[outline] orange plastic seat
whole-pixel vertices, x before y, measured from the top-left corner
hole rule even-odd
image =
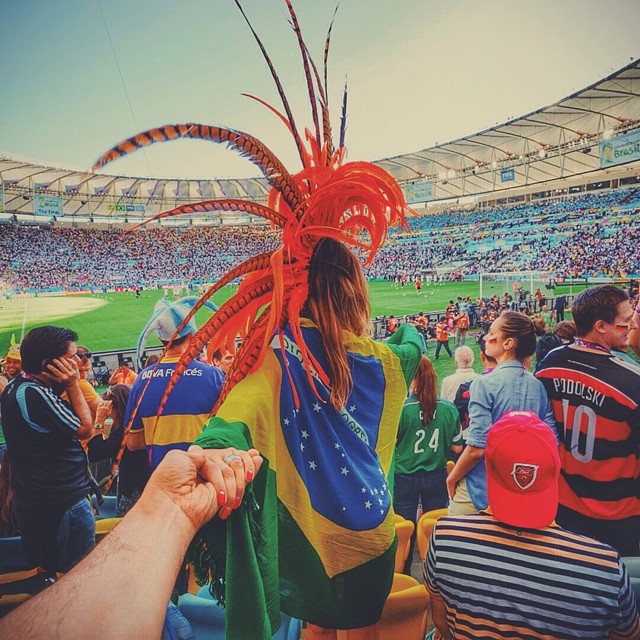
[[[412,577],[401,573],[395,573],[391,591],[385,603],[379,625],[379,640],[423,640],[426,632],[429,597],[425,586]],[[349,630],[337,630],[337,640],[351,640],[356,634]]]
[[[95,521],[95,527],[96,543],[98,542],[118,524],[123,518],[113,518],[107,518],[99,519]]]
[[[396,514],[396,518],[395,527],[397,539],[397,545],[395,557],[394,570],[396,572],[402,572],[405,563],[409,553],[411,537],[415,528],[413,523]]]
[[[426,557],[430,535],[436,521],[439,517],[447,515],[449,509],[445,508],[442,508],[424,512],[418,521],[416,529],[416,545],[418,550],[418,554],[422,562],[424,562]]]

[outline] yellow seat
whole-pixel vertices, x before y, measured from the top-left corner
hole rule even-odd
[[[405,563],[409,553],[411,537],[415,527],[413,523],[396,514],[396,518],[395,527],[397,539],[397,545],[395,557],[394,570],[396,572],[402,572]]]
[[[379,624],[379,640],[423,640],[426,632],[429,597],[426,588],[411,576],[395,572],[391,590],[384,606]],[[350,640],[356,637],[362,637],[361,632],[346,630],[337,630],[337,640]]]
[[[123,518],[103,518],[95,521],[95,528],[96,542],[98,542],[118,524]]]
[[[416,545],[418,550],[418,554],[422,562],[424,562],[426,557],[428,546],[429,538],[434,525],[437,519],[442,516],[447,515],[448,509],[444,508],[424,512],[418,521],[416,529]]]

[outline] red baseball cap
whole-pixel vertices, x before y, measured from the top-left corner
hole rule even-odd
[[[505,413],[491,427],[488,432],[484,457],[487,474],[487,489],[489,506],[497,520],[517,527],[528,528],[543,528],[554,520],[558,505],[558,482],[560,470],[560,463],[556,438],[551,428],[532,412],[511,410]]]

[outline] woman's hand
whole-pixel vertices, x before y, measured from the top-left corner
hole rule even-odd
[[[204,450],[205,456],[214,464],[221,475],[227,488],[224,496],[218,495],[219,503],[221,507],[219,515],[223,519],[227,518],[233,509],[239,508],[246,485],[253,480],[262,463],[262,459],[256,448],[245,451],[233,448]]]
[[[97,406],[96,413],[96,423],[103,425],[107,417],[111,416],[112,406],[112,400],[100,400]]]

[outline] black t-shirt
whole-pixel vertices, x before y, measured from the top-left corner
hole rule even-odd
[[[30,509],[42,507],[65,510],[90,492],[90,486],[87,458],[77,436],[80,420],[69,404],[50,388],[34,380],[27,380],[21,374],[8,384],[0,401],[1,416],[7,447],[12,464],[14,492],[17,509]]]

